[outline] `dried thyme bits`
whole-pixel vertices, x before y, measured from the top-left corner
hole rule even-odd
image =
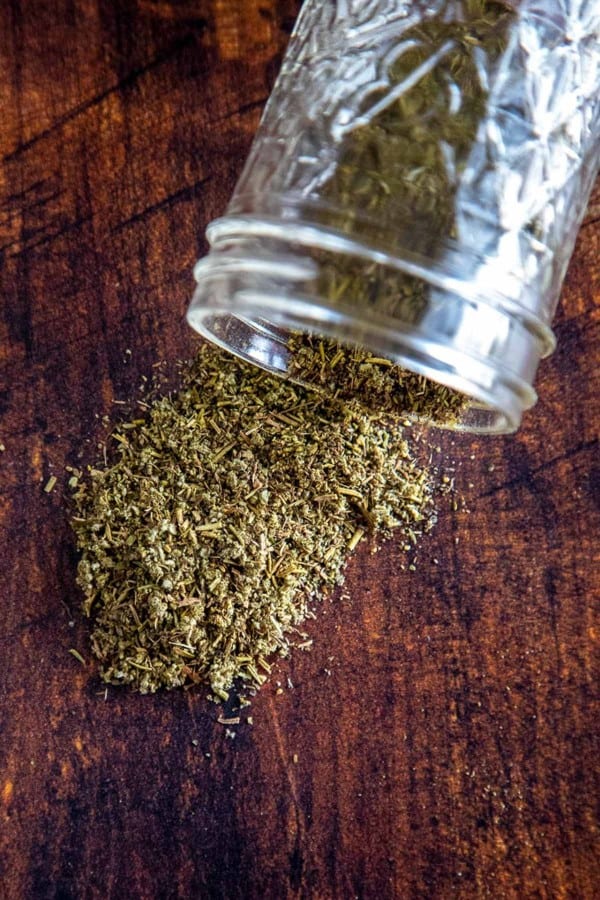
[[[77,577],[85,596],[84,609],[92,618],[92,649],[100,661],[102,678],[111,683],[128,683],[144,693],[189,682],[208,682],[216,696],[224,699],[236,676],[258,687],[266,678],[272,653],[287,654],[295,630],[309,612],[310,600],[340,581],[349,552],[366,533],[385,535],[400,527],[412,540],[432,522],[433,508],[427,473],[413,462],[399,422],[366,414],[359,405],[329,398],[281,380],[207,345],[185,373],[180,392],[154,401],[145,419],[124,425],[114,432],[114,460],[104,467],[91,469],[75,493],[76,514],[72,519],[81,555]]]
[[[288,344],[291,354],[288,370],[290,377],[304,384],[326,391],[341,400],[356,402],[373,414],[388,413],[403,417],[410,416],[443,425],[452,425],[459,421],[469,402],[464,395],[407,370],[384,358],[376,357],[365,349],[346,347],[334,341],[298,334],[289,339]]]

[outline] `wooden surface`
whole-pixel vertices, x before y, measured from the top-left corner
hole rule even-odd
[[[31,898],[595,898],[600,896],[598,642],[599,413],[600,409],[600,193],[596,191],[572,261],[557,322],[558,352],[539,371],[540,402],[516,437],[483,439],[439,437],[444,467],[453,468],[470,512],[441,508],[438,528],[421,547],[417,573],[403,572],[401,547],[391,543],[373,558],[364,547],[348,570],[349,601],[327,604],[311,627],[315,648],[279,665],[252,708],[253,726],[244,721],[231,739],[201,690],[144,697],[105,687],[67,651],[74,647],[90,660],[74,577],[76,560],[65,508],[65,464],[93,461],[103,415],[114,410],[112,399],[130,398],[156,361],[190,355],[195,342],[183,320],[207,221],[222,213],[250,143],[299,5],[295,0],[55,0],[10,0],[0,5],[0,253],[0,440],[1,618],[0,645],[0,898]],[[42,492],[52,472],[59,480],[53,493]]]

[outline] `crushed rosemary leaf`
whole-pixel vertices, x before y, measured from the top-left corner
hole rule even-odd
[[[145,418],[116,427],[107,462],[89,468],[76,487],[72,522],[81,556],[77,576],[84,595],[84,610],[92,619],[91,643],[105,682],[128,684],[145,693],[192,683],[209,683],[214,697],[225,700],[235,678],[241,678],[252,691],[267,679],[273,654],[287,655],[291,645],[306,646],[308,638],[297,630],[316,599],[341,581],[348,556],[364,535],[387,537],[397,528],[411,541],[432,523],[434,513],[429,472],[413,461],[400,419],[367,412],[361,403],[329,396],[272,376],[213,347],[204,345],[182,376],[181,389],[150,404]]]

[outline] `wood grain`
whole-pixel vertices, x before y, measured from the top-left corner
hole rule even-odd
[[[469,511],[441,507],[438,527],[420,548],[417,573],[408,573],[400,546],[391,543],[375,556],[359,551],[348,572],[347,598],[325,604],[310,628],[315,648],[280,664],[232,739],[201,690],[144,697],[105,687],[67,651],[74,647],[90,658],[74,577],[76,560],[66,512],[64,465],[91,461],[113,400],[131,398],[156,361],[190,355],[195,341],[182,320],[192,288],[191,267],[205,248],[204,226],[225,208],[272,84],[299,4],[296,0],[59,0],[0,3],[0,78],[4,98],[0,118],[0,441],[1,610],[0,660],[0,898],[49,898],[594,898],[600,895],[598,641],[600,482],[598,431],[600,408],[600,191],[596,191],[572,261],[556,323],[558,350],[539,372],[540,401],[516,437],[494,439],[436,436],[443,467],[454,470]],[[59,478],[54,493],[42,487],[52,472]]]

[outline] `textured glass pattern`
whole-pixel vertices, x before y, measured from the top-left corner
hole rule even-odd
[[[504,292],[533,308],[546,324],[550,324],[577,230],[598,165],[600,146],[600,2],[596,0],[546,0],[523,4],[510,33],[509,43],[490,87],[488,111],[474,147],[457,196],[459,239],[468,242],[472,234],[488,259],[476,276],[483,281],[501,284]]]
[[[550,325],[576,235],[600,161],[600,0],[306,0],[246,165],[224,217],[208,227],[211,255],[197,265],[198,288],[189,315],[192,325],[212,339],[274,371],[287,372],[286,333],[297,328],[360,344],[473,397],[474,405],[499,413],[498,419],[482,416],[481,430],[513,430],[536,398],[532,385],[540,358],[555,346]]]
[[[507,296],[549,325],[600,155],[600,0],[535,0],[502,5],[515,11],[507,26],[504,49],[492,57],[483,45],[472,49],[480,89],[487,97],[487,105],[468,155],[463,159],[449,140],[440,141],[440,153],[445,160],[448,189],[454,196],[454,216],[445,236],[445,251],[434,254],[440,270],[468,279],[474,289]],[[345,138],[389,110],[429,73],[437,69],[445,89],[443,102],[458,115],[466,99],[450,63],[456,48],[451,38],[435,43],[423,26],[438,19],[447,23],[465,21],[476,4],[468,2],[391,2],[387,0],[306,0],[251,155],[231,205],[231,211],[268,211],[276,205],[275,197],[287,197],[292,204],[322,199],[339,163]],[[405,226],[400,209],[396,219],[379,208],[377,226],[390,229],[385,241],[392,247],[402,243]],[[426,57],[398,83],[389,75],[396,62],[420,45]]]

